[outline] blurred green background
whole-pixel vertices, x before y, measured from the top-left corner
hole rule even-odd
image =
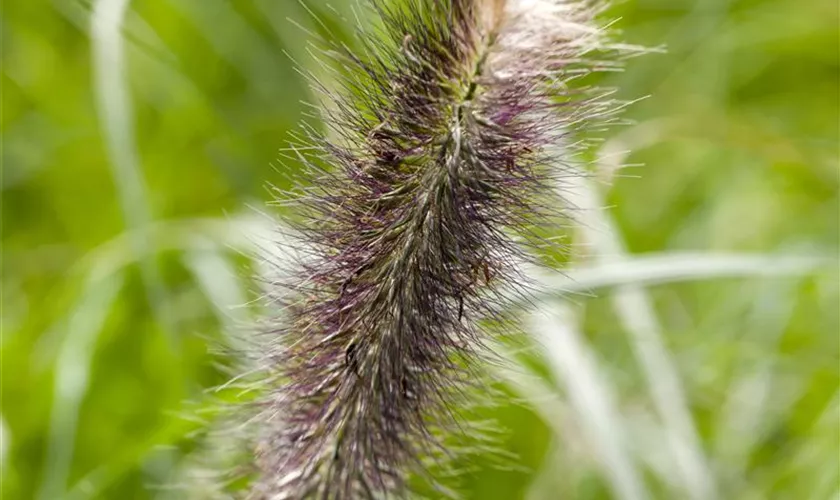
[[[487,414],[499,423],[500,446],[518,456],[504,467],[477,452],[464,458],[474,466],[451,479],[469,499],[712,499],[840,499],[840,402],[838,294],[838,3],[833,0],[626,0],[607,10],[625,42],[668,50],[631,60],[624,71],[601,78],[627,100],[647,96],[624,114],[634,123],[607,131],[599,152],[597,193],[609,210],[598,211],[576,261],[593,292],[551,302],[550,317],[530,327],[544,346],[505,374],[511,398]],[[282,217],[282,210],[264,207],[272,195],[265,185],[288,187],[277,153],[316,100],[294,65],[325,75],[310,51],[304,29],[348,39],[356,24],[348,2],[276,0],[134,0],[121,17],[122,0],[5,0],[0,17],[2,24],[2,411],[2,498],[7,499],[149,499],[185,497],[160,486],[178,483],[207,425],[203,410],[212,406],[207,391],[229,377],[221,367],[232,362],[217,349],[253,317],[254,277],[261,267],[246,257],[256,245],[271,246],[271,223],[259,211]],[[608,265],[623,249],[629,254],[620,265]],[[611,165],[635,164],[616,173]],[[325,22],[315,24],[307,8]]]

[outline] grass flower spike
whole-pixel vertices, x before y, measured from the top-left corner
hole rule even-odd
[[[403,494],[408,475],[440,447],[436,432],[452,419],[453,409],[478,371],[483,334],[475,322],[500,315],[501,287],[521,283],[516,269],[526,243],[538,241],[532,229],[559,204],[551,203],[549,179],[568,158],[557,158],[557,143],[612,107],[592,92],[570,89],[570,80],[606,66],[590,56],[602,51],[601,34],[591,21],[597,9],[593,2],[553,0],[413,0],[397,4],[376,0],[374,6],[382,22],[364,36],[363,57],[338,51],[343,86],[327,114],[331,140],[313,139],[320,154],[304,158],[316,175],[298,202],[307,218],[301,229],[307,252],[285,293],[283,323],[271,328],[272,343],[262,357],[271,387],[251,425],[259,428],[258,476],[250,493],[253,499],[360,499]]]

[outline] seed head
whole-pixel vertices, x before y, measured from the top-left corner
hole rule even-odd
[[[260,433],[256,456],[259,473],[250,494],[253,499],[359,499],[402,494],[409,474],[441,446],[435,430],[446,425],[468,386],[477,379],[484,335],[475,322],[500,317],[502,288],[522,283],[516,267],[529,243],[538,242],[533,229],[560,204],[550,201],[549,177],[558,175],[574,150],[550,148],[611,108],[593,92],[571,89],[571,80],[609,65],[593,58],[603,47],[601,31],[592,25],[597,8],[592,2],[555,0],[413,0],[397,4],[373,1],[381,23],[363,36],[361,56],[337,49],[341,88],[325,113],[330,141],[313,134],[302,158],[314,175],[296,203],[305,220],[298,228],[307,252],[282,293],[272,293],[274,306],[284,308],[283,320],[266,331],[272,340],[261,354],[266,390],[258,416],[248,422]]]

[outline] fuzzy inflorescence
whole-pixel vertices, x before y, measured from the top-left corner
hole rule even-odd
[[[305,498],[354,499],[401,494],[408,475],[440,446],[435,432],[452,414],[451,409],[474,377],[484,337],[476,321],[497,316],[502,302],[499,291],[507,284],[516,284],[523,242],[534,241],[532,229],[552,206],[546,181],[563,161],[554,145],[606,108],[593,94],[570,89],[569,82],[601,64],[587,59],[600,42],[600,32],[591,25],[595,9],[591,2],[555,0],[414,0],[398,4],[374,1],[382,24],[365,37],[364,58],[339,51],[343,88],[326,114],[332,140],[314,140],[320,155],[301,155],[317,175],[298,202],[308,221],[300,228],[307,250],[282,301],[284,320],[268,332],[275,338],[262,358],[272,387],[252,425],[261,427],[257,458],[259,474],[251,491],[252,498],[293,499]]]

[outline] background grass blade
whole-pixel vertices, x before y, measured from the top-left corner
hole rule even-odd
[[[162,324],[174,335],[174,324],[163,305],[166,298],[166,291],[155,262],[146,248],[154,243],[138,236],[151,219],[144,181],[134,138],[133,115],[127,77],[123,32],[123,23],[131,0],[96,0],[93,5],[90,22],[92,59],[97,107],[102,132],[105,137],[110,159],[111,173],[117,189],[126,226],[132,237],[132,249],[141,256],[140,263],[150,305],[158,316]]]
[[[56,363],[48,445],[43,472],[43,477],[38,499],[49,500],[64,497],[73,458],[80,408],[88,389],[92,359],[95,353],[99,333],[122,287],[123,277],[118,275],[103,280],[96,276],[90,278],[80,301],[73,309],[66,323],[60,354]]]
[[[573,313],[568,307],[561,304],[555,303],[548,306],[545,311],[534,313],[530,332],[544,348],[555,377],[562,383],[576,412],[580,427],[586,431],[589,445],[597,450],[597,462],[603,469],[603,473],[610,481],[615,498],[623,500],[640,500],[648,497],[631,455],[627,453],[625,431],[614,400],[613,391],[604,378],[593,353],[582,340],[577,331]]]
[[[645,377],[652,398],[667,433],[668,445],[682,478],[682,494],[697,500],[707,500],[717,497],[714,477],[708,466],[687,402],[678,371],[662,339],[662,332],[653,305],[642,287],[632,284],[618,286],[612,290],[610,296],[617,316],[623,328],[627,333],[639,366]],[[581,176],[573,187],[564,190],[561,194],[565,195],[571,205],[580,210],[582,220],[578,227],[591,259],[599,263],[620,263],[626,259],[624,245],[615,225],[604,208],[604,203],[596,188],[588,183],[586,176]]]

